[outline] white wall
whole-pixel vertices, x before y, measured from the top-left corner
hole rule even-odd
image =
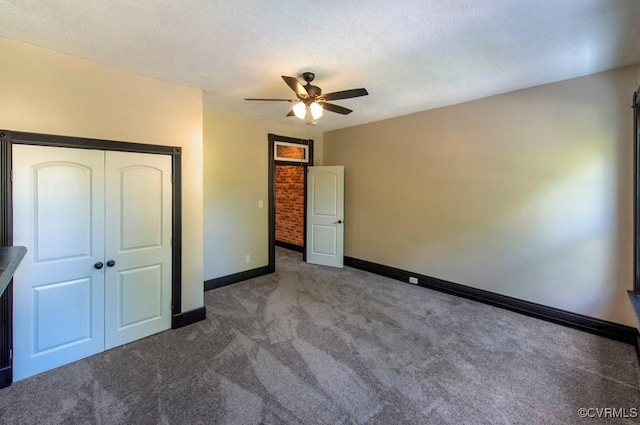
[[[447,107],[331,132],[324,134],[324,165],[345,164],[345,251],[346,255],[610,321],[635,326],[626,291],[632,288],[633,144],[631,98],[638,85],[639,65]]]
[[[8,130],[94,138],[183,147],[183,232],[182,309],[185,311],[203,306],[203,286],[202,259],[203,255],[202,182],[202,94],[200,90],[171,84],[20,42],[0,38],[0,51],[3,57],[0,69],[0,128]]]
[[[268,133],[296,138],[314,139],[314,164],[322,165],[322,135],[303,124],[288,126],[277,125],[205,109],[204,116],[204,272],[205,280],[266,266],[268,262]],[[246,254],[251,255],[251,263],[245,263]],[[258,207],[259,200],[263,201],[263,208]]]

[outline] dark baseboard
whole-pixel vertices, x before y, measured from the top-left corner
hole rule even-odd
[[[418,285],[427,288],[480,302],[558,324],[630,344],[638,346],[639,330],[631,327],[554,308],[467,286],[387,266],[367,261],[345,256],[344,265],[408,283],[410,276],[418,278]]]
[[[206,319],[206,307],[202,305],[202,307],[184,312],[176,314],[172,317],[172,329],[177,329],[197,322]]]
[[[286,242],[275,240],[275,245],[283,248],[302,253],[304,252],[304,247]]]
[[[233,274],[212,279],[208,280],[204,282],[204,290],[206,291],[253,278],[268,274],[273,272],[270,266],[266,266],[258,268],[249,270]]]

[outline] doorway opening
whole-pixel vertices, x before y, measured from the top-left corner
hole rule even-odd
[[[275,249],[276,245],[302,253],[303,261],[306,261],[306,229],[307,167],[313,165],[313,140],[298,139],[269,133],[268,138],[269,166],[268,186],[269,204],[269,272],[275,272]]]
[[[306,166],[302,165],[288,165],[277,162],[275,166],[275,206],[276,210],[275,243],[278,246],[303,253],[304,245],[304,203],[306,175]]]

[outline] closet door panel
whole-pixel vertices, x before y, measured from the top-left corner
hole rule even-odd
[[[170,328],[171,323],[172,205],[171,156],[120,152],[107,152],[106,161],[107,188],[106,193],[106,259],[115,263],[106,269],[106,299],[105,326],[106,348],[111,348]]]
[[[100,151],[21,145],[13,145],[13,160],[14,245],[26,246],[28,251],[14,277],[14,380],[18,380],[96,353],[104,350],[104,271],[94,266],[104,259],[104,153]]]

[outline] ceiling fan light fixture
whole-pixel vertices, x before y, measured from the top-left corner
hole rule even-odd
[[[306,105],[301,101],[297,103],[292,108],[295,115],[297,117],[300,119],[304,120],[307,114],[306,113]]]
[[[328,101],[347,99],[368,95],[367,89],[361,88],[352,89],[333,92],[323,95],[320,87],[311,84],[315,77],[315,74],[311,72],[304,72],[302,76],[307,84],[303,85],[297,78],[288,76],[281,76],[285,83],[295,92],[297,99],[254,98],[245,98],[245,100],[252,101],[281,101],[294,103],[293,107],[285,116],[290,117],[295,116],[303,121],[308,119],[311,123],[323,116],[324,110],[343,115],[347,115],[354,111],[332,103],[328,103]]]
[[[311,115],[313,120],[315,120],[319,118],[323,115],[323,110],[322,105],[316,102],[312,102],[309,107]]]

